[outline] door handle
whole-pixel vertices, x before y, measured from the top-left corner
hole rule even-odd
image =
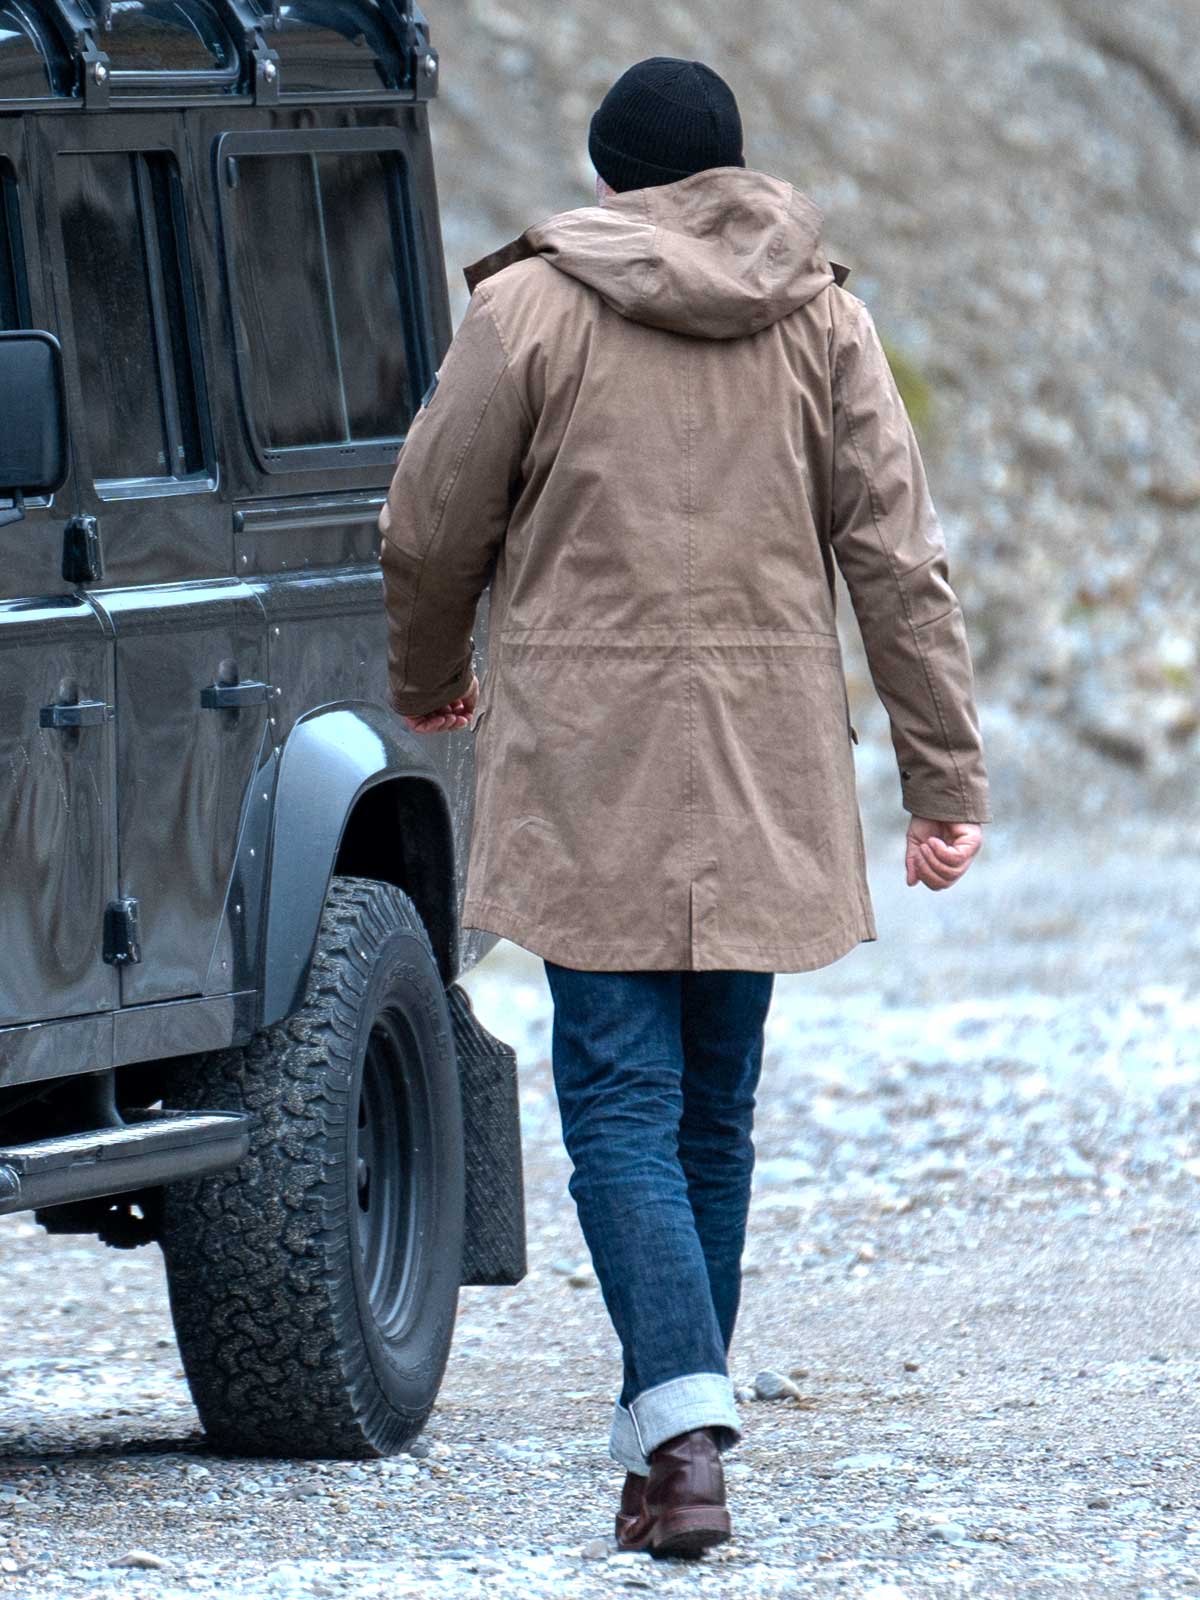
[[[114,708],[103,701],[58,702],[40,709],[39,724],[41,728],[62,729],[72,729],[105,724],[113,718]]]
[[[206,709],[237,710],[243,707],[267,703],[272,693],[271,686],[263,682],[246,681],[233,683],[214,683],[201,690],[201,706]]]

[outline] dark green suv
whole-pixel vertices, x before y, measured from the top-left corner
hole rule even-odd
[[[495,938],[459,939],[463,850],[474,794],[471,732],[419,738],[388,707],[377,517],[405,430],[451,336],[427,112],[439,70],[424,16],[400,0],[0,0],[0,1214],[31,1209],[50,1232],[93,1232],[112,1246],[161,1243],[182,1356],[201,1418],[218,1447],[257,1453],[352,1455],[396,1451],[416,1436],[433,1403],[449,1352],[459,1283],[516,1283],[525,1269],[514,1053],[480,1027],[458,980]],[[8,1301],[10,1338],[20,1339],[20,1308]],[[486,605],[475,629],[484,668]]]

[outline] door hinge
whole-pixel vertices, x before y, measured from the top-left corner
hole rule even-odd
[[[105,963],[116,966],[140,963],[142,959],[140,935],[139,903],[136,898],[126,897],[111,901],[104,910],[103,959]]]

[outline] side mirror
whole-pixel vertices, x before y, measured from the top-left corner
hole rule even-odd
[[[68,466],[65,389],[60,341],[47,331],[0,331],[0,495],[12,496],[14,509],[0,512],[0,523],[18,520],[23,514],[23,494],[49,494],[59,489],[66,479]]]

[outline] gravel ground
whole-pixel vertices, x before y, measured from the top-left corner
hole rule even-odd
[[[902,823],[876,831],[872,876],[881,939],[818,973],[778,978],[759,1110],[757,1179],[734,1375],[749,1393],[759,1372],[783,1375],[785,1398],[744,1400],[745,1442],[726,1458],[736,1539],[693,1565],[616,1554],[609,1533],[620,1473],[605,1451],[617,1353],[569,1201],[547,1058],[551,1010],[540,961],[501,944],[467,980],[482,1020],[520,1052],[532,1270],[517,1289],[467,1289],[440,1404],[413,1454],[377,1464],[240,1463],[208,1455],[181,1375],[157,1253],[112,1254],[84,1240],[50,1239],[21,1217],[0,1223],[0,1285],[9,1333],[0,1352],[0,1596],[606,1596],[626,1588],[736,1596],[1167,1598],[1200,1594],[1200,1286],[1200,937],[1194,912],[1200,859],[1184,852],[1184,828],[1165,821],[1076,834],[992,828],[972,874],[948,894],[904,887],[899,861]]]

